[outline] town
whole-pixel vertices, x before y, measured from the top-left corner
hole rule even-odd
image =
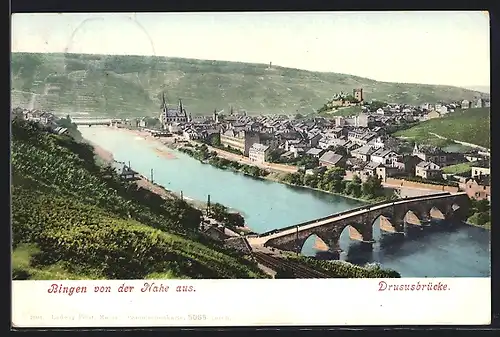
[[[203,143],[225,154],[227,158],[237,161],[242,157],[247,157],[246,163],[267,170],[292,173],[301,172],[308,176],[336,166],[345,172],[344,180],[352,180],[356,175],[363,182],[372,177],[376,177],[387,187],[408,186],[445,190],[452,192],[465,191],[472,199],[489,201],[491,197],[490,178],[490,150],[480,147],[472,148],[459,152],[446,151],[438,147],[415,143],[392,136],[395,131],[412,126],[418,122],[441,117],[458,109],[489,107],[490,102],[480,98],[473,102],[428,103],[417,106],[396,103],[388,104],[375,101],[365,103],[362,88],[356,88],[351,96],[343,93],[334,94],[328,105],[333,106],[361,106],[362,112],[351,117],[335,116],[330,117],[291,115],[264,115],[250,116],[245,111],[238,112],[231,108],[228,114],[216,110],[209,116],[192,116],[180,100],[175,104],[168,104],[166,94],[162,95],[161,111],[157,117],[147,117],[115,121],[115,125],[145,130],[155,136],[175,136],[180,140]],[[54,123],[55,117],[52,113],[15,108],[12,115],[54,126],[58,133],[66,133],[67,129]],[[448,174],[443,172],[444,168],[464,163],[472,163],[467,174]]]

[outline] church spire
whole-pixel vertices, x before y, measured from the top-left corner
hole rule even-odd
[[[162,102],[161,109],[164,109],[166,107],[166,103],[165,92],[162,92]]]

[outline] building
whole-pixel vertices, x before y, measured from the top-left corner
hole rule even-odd
[[[161,122],[164,127],[168,124],[175,122],[178,123],[186,123],[189,121],[189,117],[183,105],[181,100],[179,98],[178,106],[174,108],[168,106],[166,98],[164,92],[162,95],[162,101],[160,117]]]
[[[249,151],[253,144],[260,143],[260,135],[258,132],[254,132],[245,130],[237,131],[231,129],[226,131],[220,135],[220,140],[222,145],[231,147],[240,151],[246,156],[249,156]]]
[[[250,161],[260,163],[265,163],[266,160],[270,150],[270,146],[257,143],[254,143],[249,150],[249,155]]]
[[[133,170],[129,167],[125,165],[124,165],[120,174],[120,178],[127,181],[131,181],[140,180],[139,173]]]
[[[354,117],[354,125],[357,127],[368,127],[373,123],[374,119],[374,117],[365,113],[360,113],[360,114]]]
[[[316,158],[320,158],[324,153],[325,151],[324,149],[312,148],[310,150],[306,152],[306,154],[312,156]]]
[[[332,151],[326,151],[319,159],[319,164],[320,166],[329,167],[334,166],[341,167],[345,167],[346,159],[341,155],[337,154]]]
[[[461,109],[466,109],[470,108],[470,101],[467,100],[463,100],[461,103]]]
[[[441,116],[439,112],[435,110],[432,111],[427,114],[427,119],[431,119],[440,118]]]
[[[471,167],[471,177],[474,178],[480,178],[486,176],[490,176],[490,168],[488,164],[482,164],[478,163],[478,164]]]
[[[400,156],[395,151],[388,149],[379,148],[379,149],[372,153],[369,159],[373,162],[383,164],[383,165],[394,166],[395,162],[399,159]]]
[[[197,140],[201,138],[201,135],[193,128],[188,128],[184,130],[183,135],[184,139],[188,140]]]
[[[370,161],[370,158],[371,154],[375,152],[375,150],[372,146],[368,145],[366,145],[351,151],[351,155],[354,157],[366,162]]]
[[[419,157],[423,161],[432,162],[438,165],[443,166],[448,162],[448,158],[449,154],[445,152],[438,148],[421,148],[415,143],[412,155]]]
[[[358,102],[362,103],[364,100],[363,94],[363,90],[362,88],[358,88],[353,90],[353,96]]]
[[[416,165],[415,172],[415,176],[420,177],[424,179],[431,179],[442,178],[442,172],[441,167],[436,164],[431,162],[425,161],[423,161]]]
[[[466,182],[465,191],[469,197],[478,200],[485,200],[491,201],[491,189],[489,177],[486,177],[481,179],[475,178],[470,179]]]

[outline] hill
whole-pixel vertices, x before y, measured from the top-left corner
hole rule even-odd
[[[446,86],[381,82],[365,78],[345,74],[316,72],[273,66],[270,70],[268,65],[244,63],[145,56],[118,56],[100,55],[12,53],[11,62],[11,82],[12,104],[65,112],[87,112],[91,114],[117,116],[136,116],[157,115],[160,104],[160,94],[164,89],[173,104],[181,97],[187,109],[194,114],[209,114],[216,109],[226,109],[230,106],[247,111],[251,114],[270,113],[310,113],[318,109],[336,92],[350,92],[355,88],[363,88],[367,100],[375,99],[391,102],[414,104],[429,102],[471,99],[487,94],[456,87]]]
[[[448,114],[441,118],[437,118],[422,122],[409,129],[396,132],[394,135],[398,137],[403,137],[421,143],[426,143],[436,137],[434,134],[450,139],[477,145],[488,148],[490,148],[490,108],[477,108],[473,109],[459,110]]]
[[[13,279],[126,279],[161,278],[260,278],[266,277],[255,264],[235,251],[224,248],[220,243],[202,236],[197,230],[201,213],[180,199],[165,200],[156,195],[135,189],[131,184],[122,182],[115,172],[108,167],[102,167],[95,164],[93,149],[88,145],[76,142],[72,138],[48,133],[35,124],[22,121],[14,121],[12,127],[12,206],[13,252]]]

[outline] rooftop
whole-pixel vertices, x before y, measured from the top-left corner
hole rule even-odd
[[[343,157],[342,156],[337,154],[332,151],[328,151],[322,155],[320,159],[320,161],[328,163],[334,165],[338,163]]]
[[[260,152],[263,152],[269,149],[269,146],[267,145],[262,144],[258,143],[254,143],[252,146],[252,149]]]

